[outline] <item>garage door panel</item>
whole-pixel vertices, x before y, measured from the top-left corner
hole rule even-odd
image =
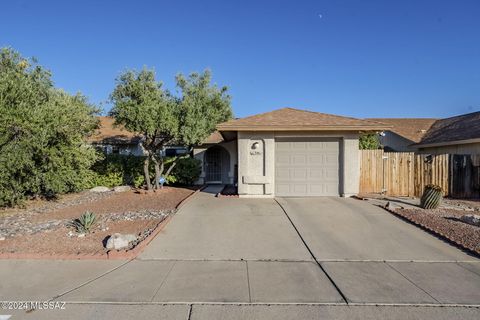
[[[305,165],[307,162],[308,155],[304,154],[299,154],[295,155],[291,155],[291,159],[292,159],[291,163],[295,165]]]
[[[275,156],[275,191],[278,196],[338,196],[339,192],[339,164],[340,140],[329,138],[309,138],[315,141],[303,141],[293,138],[290,140],[276,141]]]
[[[276,158],[276,162],[277,166],[282,165],[289,165],[290,163],[290,155],[286,154],[279,154]]]
[[[306,150],[307,148],[307,143],[305,142],[289,142],[290,149],[297,150]]]

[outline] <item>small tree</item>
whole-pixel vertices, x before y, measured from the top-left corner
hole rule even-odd
[[[226,87],[219,88],[211,83],[211,75],[208,70],[201,74],[192,73],[188,78],[180,74],[176,77],[177,85],[181,93],[179,97],[172,96],[169,92],[162,89],[162,84],[156,81],[154,70],[144,69],[140,71],[127,71],[119,77],[111,98],[114,105],[110,113],[115,117],[115,123],[124,125],[127,130],[143,135],[143,146],[147,154],[144,163],[144,172],[147,189],[152,189],[148,168],[151,160],[154,164],[155,172],[155,188],[159,189],[159,181],[162,176],[168,176],[176,164],[176,158],[165,171],[165,161],[162,151],[166,146],[174,144],[184,145],[191,148],[196,144],[202,143],[215,129],[217,123],[231,119],[232,113]]]
[[[377,133],[367,132],[361,134],[359,140],[359,146],[361,150],[370,150],[377,149],[381,148],[379,137]]]

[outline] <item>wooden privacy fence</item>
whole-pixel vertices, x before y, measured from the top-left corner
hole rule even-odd
[[[361,160],[360,193],[382,193],[393,196],[413,196],[420,197],[426,184],[436,184],[443,188],[445,195],[460,198],[480,198],[480,155],[466,155],[446,154],[436,155],[416,154],[409,152],[385,152],[381,150],[360,150],[360,156]]]

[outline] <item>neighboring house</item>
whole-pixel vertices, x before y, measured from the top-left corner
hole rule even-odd
[[[370,118],[365,120],[380,122],[390,126],[390,129],[383,132],[380,136],[380,143],[384,148],[385,151],[396,152],[410,152],[417,151],[417,147],[413,144],[420,142],[430,128],[439,119],[425,118]]]
[[[382,131],[390,127],[377,122],[295,109],[284,108],[278,110],[222,123],[217,126],[218,131],[211,136],[205,144],[194,149],[194,156],[203,162],[200,183],[237,183],[240,197],[308,196],[350,196],[358,193],[360,172],[359,153],[359,133],[366,131]]]
[[[102,116],[98,117],[99,121],[99,127],[93,136],[88,139],[89,142],[97,148],[101,150],[106,154],[113,154],[128,155],[141,156],[145,155],[145,151],[142,145],[143,138],[139,135],[137,135],[128,131],[122,126],[114,126],[114,118],[106,116]],[[188,148],[181,146],[170,146],[163,149],[163,154],[168,157],[188,153]]]
[[[97,148],[101,150],[106,154],[112,154],[131,155],[140,156],[144,155],[144,150],[141,143],[142,141],[142,137],[128,131],[122,126],[114,126],[114,120],[112,117],[103,116],[99,117],[99,126],[94,135],[89,138],[88,141]]]
[[[447,153],[454,154],[480,154],[480,112],[474,112],[444,119],[437,120],[423,137],[420,142],[414,145],[418,149],[418,153],[443,154]]]

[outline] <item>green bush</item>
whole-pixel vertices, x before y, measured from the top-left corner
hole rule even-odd
[[[103,156],[101,160],[97,161],[92,167],[92,175],[88,178],[84,187],[86,189],[98,186],[114,187],[121,185],[130,185],[138,188],[144,184],[143,165],[144,157],[139,157],[131,155],[124,155],[112,154]],[[150,170],[151,177],[153,175],[153,166]]]
[[[172,182],[181,185],[192,185],[199,177],[201,173],[201,161],[197,159],[190,157],[186,157],[184,158],[180,158],[175,166],[172,171],[170,179],[175,180]]]
[[[128,155],[106,155],[100,160],[95,163],[92,168],[92,173],[85,181],[84,189],[88,189],[97,186],[105,186],[110,188],[121,185],[130,185],[136,188],[144,185],[143,165],[144,157]],[[185,157],[177,160],[177,164],[166,179],[166,184],[171,185],[192,185],[199,177],[201,173],[201,161],[190,157]],[[151,179],[155,178],[153,163],[151,163],[149,170]],[[165,168],[168,168],[175,158],[168,158],[165,162]]]
[[[93,147],[86,144],[86,138],[94,132],[98,121],[96,116],[98,109],[89,103],[85,97],[80,94],[72,95],[54,87],[50,72],[41,66],[33,59],[25,59],[17,52],[8,48],[0,49],[0,207],[20,204],[26,197],[41,197],[52,198],[59,194],[81,190],[84,182],[91,173],[90,168],[97,159],[97,154]]]

